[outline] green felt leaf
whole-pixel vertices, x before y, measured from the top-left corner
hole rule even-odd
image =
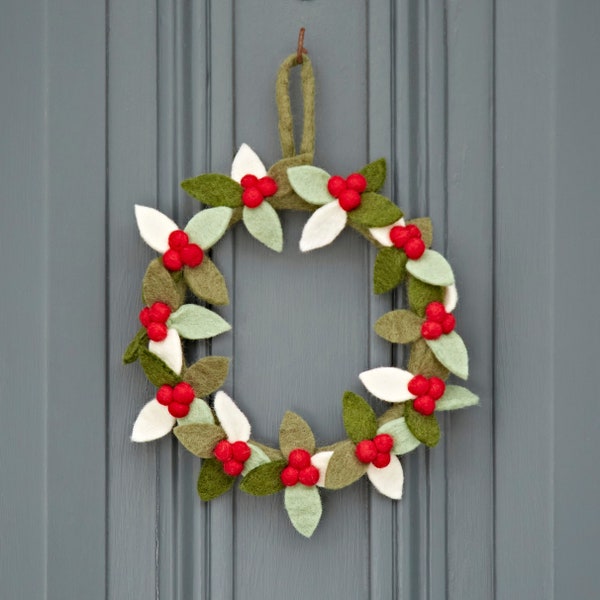
[[[211,459],[204,460],[199,474],[197,486],[198,494],[202,500],[209,501],[218,497],[230,489],[234,485],[235,478],[226,474],[221,463],[212,457]]]
[[[388,422],[379,427],[377,434],[388,434],[392,436],[394,440],[394,445],[392,452],[397,455],[402,455],[407,453],[419,446],[420,442],[411,432],[406,423],[405,418],[398,418]]]
[[[196,397],[203,398],[219,389],[227,378],[229,367],[229,358],[218,356],[209,356],[199,360],[189,367],[183,374],[183,380],[188,383],[193,387]]]
[[[214,425],[215,423],[212,411],[206,402],[200,398],[195,398],[191,404],[189,413],[184,417],[177,420],[179,426],[195,424],[207,424]]]
[[[198,245],[204,250],[210,249],[214,244],[220,240],[227,230],[233,213],[232,209],[226,206],[219,206],[219,207],[201,210],[189,221],[184,230],[188,234],[190,241]]]
[[[228,291],[224,277],[211,259],[205,255],[201,264],[196,267],[184,267],[184,277],[187,284],[194,295],[210,304],[219,305],[225,305],[229,303]]]
[[[173,371],[157,356],[149,351],[146,347],[139,346],[139,357],[140,363],[149,381],[157,388],[165,384],[173,386],[182,381],[181,378]]]
[[[315,450],[316,444],[314,436],[310,427],[302,417],[290,411],[286,411],[280,427],[279,436],[280,449],[286,459],[290,452],[297,448],[305,449],[312,455]]]
[[[424,282],[433,285],[444,286],[448,286],[454,283],[454,276],[451,266],[443,256],[437,252],[432,250],[426,250],[419,260],[408,260],[406,267],[409,273]]]
[[[323,205],[336,200],[328,191],[327,185],[331,176],[325,171],[317,167],[307,165],[288,168],[287,172],[288,178],[291,185],[295,192],[305,201],[315,205]]]
[[[479,404],[479,398],[474,394],[464,387],[453,385],[447,385],[444,395],[436,403],[436,411],[443,411],[459,409]]]
[[[271,495],[280,491],[285,487],[281,481],[281,473],[287,464],[287,460],[279,460],[270,462],[259,466],[248,472],[241,482],[239,488],[244,492],[252,495],[259,496]]]
[[[371,439],[376,435],[377,427],[377,419],[376,414],[364,398],[350,391],[345,391],[343,398],[343,417],[344,425],[350,439],[355,443],[359,442],[366,439]]]
[[[336,447],[329,461],[326,473],[325,482],[325,487],[329,489],[340,489],[349,486],[365,474],[367,466],[359,461],[356,456],[355,451],[356,446],[353,441],[347,440],[336,445]]]
[[[415,438],[430,447],[436,446],[440,438],[440,429],[435,415],[425,416],[414,410],[412,402],[407,402],[405,408],[405,415],[406,425]]]
[[[394,247],[385,247],[380,249],[376,257],[373,276],[373,285],[374,293],[379,294],[385,293],[394,289],[403,281],[406,269],[407,257],[405,253]]]
[[[407,310],[402,309],[388,312],[378,319],[374,327],[376,333],[381,337],[393,343],[399,343],[403,344],[412,342],[420,338],[423,319],[412,312]]]
[[[386,176],[386,162],[384,158],[380,158],[370,163],[361,169],[360,173],[366,178],[367,182],[366,192],[378,192],[384,184]]]
[[[262,202],[258,207],[254,208],[244,207],[242,219],[249,233],[256,239],[269,248],[277,252],[281,252],[283,248],[283,234],[279,216],[273,207],[267,202]]]
[[[413,277],[408,277],[407,294],[410,308],[419,316],[424,317],[426,308],[429,303],[436,301],[443,302],[444,296],[444,288],[439,286],[434,286],[421,281]]]
[[[231,326],[221,317],[217,314],[203,307],[191,304],[185,304],[178,309],[174,314],[173,312],[167,322],[168,327],[174,328],[183,337],[187,339],[205,339],[210,338],[230,330]]]
[[[420,339],[412,344],[409,358],[407,368],[411,373],[424,375],[426,377],[438,377],[442,379],[447,379],[449,372],[437,359],[432,351],[429,347],[424,339]]]
[[[162,302],[170,306],[171,310],[177,310],[184,300],[185,294],[185,288],[175,282],[169,271],[164,267],[161,259],[155,259],[149,265],[146,271],[142,284],[142,297],[145,305],[150,306],[156,302]]]
[[[428,249],[431,245],[433,240],[433,229],[431,219],[428,217],[421,217],[407,221],[407,225],[412,224],[417,226],[421,232],[423,242]]]
[[[181,443],[188,451],[197,456],[203,458],[212,458],[214,449],[217,443],[227,437],[225,432],[220,426],[213,424],[196,423],[192,424],[178,426],[174,428],[173,432]]]
[[[358,208],[348,212],[348,218],[350,222],[368,227],[381,227],[389,225],[402,217],[402,211],[386,197],[372,192],[366,192],[361,195],[361,203]]]
[[[278,189],[275,195],[269,198],[269,202],[276,210],[287,209],[299,209],[306,208],[306,202],[296,194],[291,185],[288,178],[287,172],[289,168],[304,165],[308,165],[312,163],[312,154],[305,153],[295,156],[281,159],[270,167],[267,174],[277,182]]]
[[[306,537],[311,537],[319,522],[322,514],[322,506],[319,493],[316,487],[307,487],[301,484],[295,486],[286,488],[285,493],[285,507],[289,517],[293,525],[297,531]]]
[[[181,183],[181,187],[192,197],[207,205],[214,206],[223,206],[233,208],[242,206],[242,201],[241,199],[243,190],[240,184],[229,177],[221,174],[207,174],[186,180]]]
[[[267,456],[271,462],[283,460],[283,455],[278,449],[272,448],[255,440],[252,440],[252,444],[256,446],[262,450]]]
[[[250,471],[262,465],[270,462],[269,458],[263,450],[255,444],[249,442],[249,446],[252,452],[250,457],[244,464],[244,468],[242,472],[242,476],[246,476]]]
[[[466,347],[461,337],[454,331],[434,340],[425,340],[439,362],[451,372],[461,378],[466,380],[468,377],[468,355]]]
[[[122,359],[124,364],[129,364],[134,362],[138,359],[139,351],[140,346],[147,346],[148,341],[146,329],[142,327],[136,334],[132,340],[129,344],[123,355]]]

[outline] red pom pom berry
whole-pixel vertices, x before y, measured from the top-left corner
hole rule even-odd
[[[410,238],[421,238],[422,236],[420,229],[415,225],[413,224],[408,224],[406,227],[407,232]]]
[[[269,197],[274,195],[278,191],[278,186],[275,180],[271,177],[265,176],[258,181],[258,187],[260,191],[264,197]]]
[[[421,334],[423,338],[430,340],[437,339],[441,336],[443,332],[441,323],[426,321],[421,328]]]
[[[249,459],[251,454],[251,449],[247,443],[243,441],[235,441],[232,445],[233,458],[238,461],[243,463]]]
[[[367,186],[367,182],[365,177],[359,173],[353,173],[347,177],[346,182],[348,188],[354,190],[359,193],[364,192]]]
[[[399,248],[403,248],[406,243],[410,238],[406,227],[399,225],[395,225],[397,226],[392,227],[389,234],[390,240],[395,247]]]
[[[442,379],[435,377],[431,377],[429,380],[430,387],[429,388],[428,394],[433,400],[437,400],[443,396],[445,392],[446,387],[444,382]]]
[[[289,466],[299,470],[304,469],[310,466],[311,462],[311,458],[309,452],[303,449],[298,448],[291,451],[288,458],[288,462]]]
[[[327,187],[329,192],[333,197],[338,198],[342,192],[346,190],[347,188],[346,180],[342,177],[338,175],[333,175],[328,181]]]
[[[441,324],[446,316],[447,314],[446,310],[443,304],[440,302],[435,301],[428,304],[425,311],[425,315],[428,321],[436,322]]]
[[[168,406],[168,410],[171,415],[176,418],[182,418],[188,415],[189,411],[189,405],[176,402],[171,402]]]
[[[259,206],[263,201],[263,195],[258,187],[251,187],[246,189],[245,189],[242,195],[242,200],[243,204],[249,208],[255,208]]]
[[[241,186],[245,189],[246,189],[257,186],[259,182],[258,178],[254,175],[252,174],[248,174],[244,176],[243,176],[241,180],[240,179]]]
[[[191,385],[185,382],[179,382],[173,389],[173,401],[178,402],[184,404],[191,404],[195,397],[195,393]]]
[[[354,190],[346,189],[339,195],[338,202],[342,209],[348,212],[355,209],[360,205],[361,201],[361,197],[359,193]]]
[[[372,462],[373,465],[378,468],[383,468],[389,465],[391,460],[391,456],[388,451],[384,453],[382,452],[376,455]]]
[[[377,448],[375,444],[372,440],[363,440],[357,444],[355,451],[356,456],[361,463],[367,464],[371,463],[378,453]]]
[[[456,320],[453,314],[447,314],[444,319],[442,323],[442,329],[445,335],[453,331],[455,327],[456,323]]]
[[[149,339],[155,342],[159,342],[164,340],[167,336],[168,332],[167,326],[163,323],[152,322],[147,326],[147,331]]]
[[[233,451],[232,444],[228,440],[224,439],[217,443],[213,451],[214,456],[221,462],[224,462],[233,459]]]
[[[298,475],[298,479],[303,485],[308,486],[314,486],[318,481],[320,476],[318,470],[315,466],[311,465],[306,468],[299,471]]]
[[[172,402],[173,398],[173,388],[170,386],[165,384],[160,387],[157,392],[156,397],[157,401],[164,406],[168,406]]]
[[[380,434],[376,435],[373,441],[379,453],[389,453],[392,449],[394,445],[394,441],[391,435],[387,434]]]
[[[429,380],[421,374],[414,376],[408,384],[408,391],[413,395],[418,397],[419,396],[427,394],[429,392],[430,384]]]
[[[149,312],[150,320],[157,323],[166,323],[171,314],[171,308],[167,304],[160,302],[155,302],[150,308]]]
[[[223,463],[223,471],[228,475],[235,477],[241,474],[244,468],[244,464],[234,459],[232,459]]]
[[[172,249],[168,249],[164,254],[162,259],[164,267],[171,271],[177,271],[181,269],[183,265],[178,251]]]
[[[424,253],[426,248],[425,244],[422,239],[418,238],[411,238],[404,244],[404,250],[408,258],[412,260],[418,260]]]
[[[169,236],[168,241],[169,247],[174,250],[180,250],[186,246],[189,242],[189,237],[183,230],[177,230],[172,232]]]
[[[192,268],[198,266],[202,263],[204,257],[204,253],[202,249],[196,244],[192,243],[183,248],[180,252],[181,261],[187,266]]]
[[[150,310],[147,306],[140,311],[139,315],[139,319],[142,326],[147,328],[148,326],[152,321],[150,317]]]
[[[298,482],[299,477],[299,473],[297,469],[291,466],[288,466],[283,469],[281,473],[280,478],[285,487],[290,487],[296,485]]]
[[[427,396],[422,396],[414,400],[413,405],[414,409],[421,414],[428,416],[434,412],[435,407],[435,403],[434,399],[430,396],[426,395]]]

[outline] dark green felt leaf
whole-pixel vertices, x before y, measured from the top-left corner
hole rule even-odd
[[[388,312],[378,319],[374,328],[376,333],[381,337],[393,343],[399,343],[403,344],[412,342],[420,338],[423,319],[419,317],[413,312],[402,309]]]
[[[416,225],[421,231],[422,239],[428,249],[431,245],[433,240],[433,229],[431,219],[428,217],[422,217],[413,219],[407,222],[407,225],[410,224]]]
[[[262,496],[274,494],[284,489],[284,485],[281,481],[281,473],[287,464],[287,460],[280,460],[261,465],[248,473],[243,479],[240,484],[240,489],[246,493],[257,496]]]
[[[280,426],[279,437],[280,448],[285,458],[293,450],[299,448],[307,450],[311,455],[314,453],[316,445],[315,439],[311,429],[304,419],[295,413],[287,410]]]
[[[347,440],[336,445],[334,452],[329,461],[327,468],[325,482],[325,487],[329,489],[340,489],[350,485],[362,477],[366,471],[367,465],[363,464],[356,458],[355,451],[355,445],[351,440]]]
[[[407,259],[406,253],[394,247],[385,247],[380,249],[376,257],[374,268],[373,281],[373,285],[374,293],[379,294],[385,293],[394,289],[401,283],[405,275]]]
[[[161,259],[155,259],[149,264],[144,277],[142,285],[142,297],[145,304],[149,306],[156,302],[162,302],[170,306],[173,311],[177,310],[184,301],[185,293],[185,287],[176,283],[168,270],[163,265]]]
[[[191,453],[201,458],[212,458],[214,449],[218,442],[227,437],[225,432],[219,425],[194,423],[195,424],[184,425],[175,427],[173,432],[179,440],[182,445]]]
[[[424,317],[426,308],[429,303],[435,301],[443,302],[444,296],[444,288],[440,286],[430,285],[412,276],[408,277],[407,292],[409,304],[412,310],[420,316]]]
[[[209,501],[218,497],[230,489],[234,485],[235,478],[226,474],[221,463],[214,458],[203,460],[202,466],[198,477],[197,488],[198,494],[202,500]]]
[[[129,364],[134,362],[138,359],[139,351],[140,346],[146,346],[148,341],[146,329],[145,328],[141,328],[129,344],[123,355],[122,359],[124,364]]]
[[[389,225],[402,217],[402,211],[386,197],[372,192],[366,192],[361,195],[361,203],[359,207],[347,213],[350,222],[368,227],[381,227]]]
[[[375,437],[377,430],[377,419],[376,414],[364,398],[350,391],[345,391],[343,398],[343,417],[344,425],[350,439],[355,443]]]
[[[381,158],[370,163],[361,169],[360,173],[366,178],[367,182],[366,192],[378,192],[384,184],[386,176],[386,162],[384,158]]]
[[[229,299],[228,292],[225,280],[223,276],[212,260],[205,255],[202,262],[198,267],[184,267],[184,274],[185,280],[193,294],[197,297],[211,304],[218,305],[225,305],[229,303]]]
[[[199,360],[188,368],[183,375],[183,380],[192,386],[197,398],[204,398],[219,389],[227,378],[229,367],[229,358],[218,356],[209,356]]]
[[[149,351],[146,347],[139,346],[139,357],[140,363],[148,379],[156,388],[166,384],[173,386],[182,381],[181,378],[173,371],[157,356]]]
[[[412,401],[405,403],[405,416],[406,424],[414,436],[420,441],[430,447],[436,446],[440,438],[440,429],[435,415],[425,416],[414,410]]]
[[[181,186],[189,195],[203,203],[212,206],[226,206],[231,208],[235,208],[242,205],[241,197],[243,192],[241,185],[229,177],[221,174],[206,174],[183,181]]]
[[[424,339],[420,339],[412,344],[409,358],[407,368],[412,374],[421,374],[427,377],[438,377],[445,380],[449,375],[449,371],[438,361],[433,352],[429,347]]]

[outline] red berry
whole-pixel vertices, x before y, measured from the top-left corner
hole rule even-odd
[[[168,406],[168,410],[171,415],[176,418],[182,418],[188,415],[189,411],[189,405],[176,402],[171,402]]]
[[[339,196],[338,202],[342,209],[348,212],[355,209],[360,205],[361,201],[361,197],[359,193],[354,190],[348,189],[342,192]]]
[[[248,174],[244,176],[243,176],[240,182],[242,187],[246,189],[257,186],[259,182],[258,178],[254,175],[252,174]]]
[[[447,314],[446,310],[444,306],[441,302],[434,301],[428,304],[425,311],[425,314],[428,321],[439,323],[442,323]]]
[[[355,451],[356,456],[360,462],[366,464],[371,463],[376,456],[378,452],[377,448],[375,444],[372,440],[363,440],[357,444]]]
[[[346,182],[348,188],[354,190],[359,193],[364,192],[367,186],[367,182],[365,177],[359,173],[353,173],[347,177]]]
[[[422,375],[418,375],[414,376],[408,384],[408,391],[413,395],[417,397],[428,393],[430,387],[430,383],[428,379]]]
[[[169,236],[168,241],[170,249],[179,250],[185,247],[189,242],[189,237],[183,230],[177,230],[172,232]]]
[[[413,401],[413,406],[416,411],[424,415],[430,415],[434,412],[435,406],[435,402],[433,398],[427,395],[418,398]]]
[[[232,444],[228,440],[224,439],[217,443],[213,451],[214,456],[221,462],[224,462],[232,459],[233,453]]]
[[[318,481],[320,476],[319,471],[315,466],[311,465],[306,468],[301,470],[298,475],[298,479],[303,485],[308,486],[314,486]]]
[[[264,198],[261,192],[258,187],[252,187],[245,189],[242,195],[242,200],[245,206],[249,208],[255,208],[259,206],[262,202]]]
[[[140,311],[139,315],[139,319],[142,326],[147,328],[148,326],[151,322],[150,314],[150,310],[147,306]]]
[[[182,404],[191,404],[194,399],[195,393],[191,385],[185,382],[179,382],[173,389],[173,401],[178,402]]]
[[[164,254],[162,259],[164,267],[171,271],[177,271],[181,269],[183,265],[178,251],[172,249],[168,249]]]
[[[347,185],[346,180],[342,177],[337,175],[333,175],[328,181],[327,187],[329,192],[333,197],[338,198],[342,192],[347,189]]]
[[[310,455],[306,450],[298,448],[291,451],[288,458],[288,462],[289,466],[293,467],[298,470],[306,468],[311,464],[311,459]]]
[[[194,267],[199,266],[202,262],[204,257],[204,253],[202,249],[196,244],[191,243],[181,250],[180,253],[181,260],[186,266],[190,267]]]
[[[404,250],[408,258],[412,260],[418,260],[424,253],[426,248],[425,244],[422,239],[418,238],[411,238],[405,243]]]
[[[223,463],[223,471],[228,475],[234,477],[239,475],[243,471],[244,465],[243,463],[233,459],[227,461]]]
[[[373,441],[379,453],[389,453],[392,449],[394,445],[394,440],[392,436],[388,434],[380,434],[376,435]]]
[[[399,248],[403,248],[406,243],[410,237],[405,226],[397,225],[392,227],[389,234],[390,240],[395,247]]]
[[[446,386],[443,380],[439,378],[435,377],[430,377],[429,382],[430,386],[428,394],[433,400],[437,400],[444,395]]]
[[[421,334],[423,338],[430,340],[438,339],[442,334],[443,332],[441,324],[434,322],[428,321],[422,324],[421,330]]]
[[[288,487],[294,486],[298,482],[299,476],[298,470],[292,466],[288,466],[283,469],[281,473],[280,478],[283,484]]]
[[[168,330],[166,324],[162,323],[151,322],[147,327],[147,331],[149,339],[155,342],[159,342],[164,340],[167,336]]]
[[[389,465],[391,460],[391,456],[389,452],[379,452],[373,460],[372,463],[375,467],[379,468],[383,468]]]
[[[173,399],[173,388],[170,386],[165,384],[160,387],[157,392],[156,397],[157,401],[161,404],[165,406],[169,405]]]
[[[247,443],[243,441],[235,441],[232,445],[233,458],[239,462],[243,463],[249,459],[251,454],[251,450]]]
[[[421,238],[422,236],[420,229],[415,225],[413,224],[408,224],[406,227],[407,232],[409,236],[409,238]]]
[[[171,314],[171,308],[167,304],[160,302],[155,302],[150,308],[149,312],[150,320],[157,323],[166,323]]]
[[[442,323],[442,329],[445,334],[447,334],[453,331],[456,325],[456,320],[453,314],[447,314],[444,319]]]
[[[271,177],[265,176],[258,181],[258,187],[260,191],[264,197],[269,197],[274,195],[278,191],[278,186],[275,180]]]

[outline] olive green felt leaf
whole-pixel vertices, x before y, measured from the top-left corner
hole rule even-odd
[[[285,209],[306,209],[308,205],[305,201],[296,194],[289,181],[287,173],[288,168],[304,165],[308,165],[312,163],[312,154],[308,153],[304,153],[293,157],[283,158],[270,167],[267,174],[277,182],[278,189],[275,195],[269,198],[269,202],[276,210]]]
[[[149,351],[146,347],[139,346],[139,360],[148,380],[157,388],[165,384],[173,386],[182,381],[181,378],[171,369],[157,356],[153,353]]]
[[[184,277],[187,284],[194,295],[210,304],[219,305],[225,305],[229,303],[229,299],[228,292],[225,280],[223,276],[212,260],[205,255],[201,264],[196,267],[184,267]]]
[[[317,167],[309,165],[293,167],[288,169],[287,173],[288,179],[292,188],[302,199],[311,204],[316,205],[323,205],[335,201],[335,198],[329,193],[327,185],[331,176],[325,171]]]
[[[378,192],[384,184],[386,176],[386,162],[384,158],[381,158],[370,163],[364,167],[360,171],[367,181],[367,186],[365,191],[370,192]]]
[[[218,497],[230,489],[234,485],[235,478],[226,474],[221,463],[212,457],[211,459],[204,460],[198,477],[197,488],[198,494],[202,500],[209,501]]]
[[[174,428],[173,432],[181,443],[188,451],[197,456],[203,458],[212,458],[214,449],[219,441],[226,438],[227,434],[220,426],[212,424],[196,423],[197,424],[183,425]]]
[[[242,219],[249,233],[256,239],[269,248],[277,252],[281,252],[283,248],[283,234],[280,220],[274,208],[268,202],[262,202],[258,207],[254,208],[244,207]]]
[[[468,377],[468,355],[466,347],[461,337],[453,330],[451,333],[443,335],[439,338],[434,340],[425,340],[439,362],[451,372],[461,378],[466,380]]]
[[[207,424],[214,425],[215,423],[214,416],[208,404],[201,398],[195,398],[190,405],[189,413],[184,417],[177,419],[178,425],[183,426],[183,425],[200,424]]]
[[[223,206],[233,208],[243,205],[241,199],[243,190],[240,184],[229,177],[221,174],[207,174],[186,180],[181,183],[181,187],[192,197],[207,205],[214,206]]]
[[[325,482],[325,487],[329,489],[340,489],[349,486],[365,474],[367,466],[358,460],[355,453],[355,444],[349,440],[345,440],[337,445],[329,461],[326,473]]]
[[[381,415],[378,418],[378,426],[380,427],[389,422],[393,420],[398,419],[404,417],[404,403],[398,403],[393,405]]]
[[[442,411],[460,409],[478,404],[479,398],[474,394],[464,387],[453,385],[448,385],[442,398],[436,402],[435,411]]]
[[[376,333],[381,337],[393,343],[399,343],[404,344],[412,342],[420,338],[423,320],[412,312],[407,310],[402,309],[388,312],[378,319],[374,327]]]
[[[188,368],[183,374],[183,380],[191,385],[194,390],[196,397],[203,398],[219,389],[227,378],[229,367],[229,358],[218,356],[209,356],[199,360]]]
[[[289,517],[295,529],[300,533],[306,537],[311,537],[319,522],[322,514],[322,506],[319,493],[316,487],[307,487],[301,484],[291,487],[287,487],[285,491],[285,507]]]
[[[140,346],[147,346],[148,340],[147,333],[145,328],[140,328],[133,339],[129,344],[123,355],[122,359],[124,364],[129,364],[134,362],[138,359],[139,351]]]
[[[364,398],[350,391],[345,391],[343,398],[343,419],[345,428],[351,441],[357,443],[363,440],[375,437],[377,430],[377,419],[376,414]]]
[[[414,374],[421,374],[428,378],[434,376],[442,379],[446,379],[450,372],[438,361],[433,352],[429,347],[424,339],[420,339],[412,344],[407,367],[408,371]]]
[[[316,445],[314,436],[309,426],[304,419],[295,413],[287,410],[280,426],[279,435],[279,442],[281,451],[286,459],[292,450],[299,448],[306,450],[312,455],[314,453]]]
[[[280,460],[263,464],[248,472],[241,482],[239,488],[244,492],[252,495],[259,496],[271,495],[280,491],[285,487],[281,480],[281,473],[287,464],[287,460]]]
[[[429,303],[434,301],[443,302],[444,296],[444,288],[439,286],[430,285],[413,277],[408,277],[407,294],[410,308],[419,316],[424,317],[426,308]]]
[[[150,306],[156,302],[162,302],[170,306],[173,311],[178,309],[184,301],[185,293],[185,288],[174,281],[170,273],[163,265],[161,259],[154,259],[149,265],[146,271],[142,284],[142,297],[145,305]]]
[[[373,277],[373,285],[374,293],[379,294],[385,293],[394,289],[401,283],[404,278],[406,269],[407,257],[404,252],[394,247],[385,247],[380,249],[376,257],[375,261]]]
[[[433,229],[431,219],[428,217],[421,217],[407,221],[407,225],[412,224],[417,226],[421,232],[421,236],[424,243],[427,248],[431,246],[433,239]]]
[[[216,242],[220,240],[227,230],[233,213],[231,208],[224,206],[201,210],[189,221],[184,230],[188,235],[191,242],[197,244],[205,251],[211,248]]]
[[[386,434],[391,435],[394,440],[394,444],[392,452],[397,455],[402,455],[407,453],[419,446],[420,442],[411,432],[406,423],[405,418],[399,418],[390,421],[384,424],[378,429],[377,434]]]
[[[217,314],[203,307],[191,304],[184,304],[174,313],[172,313],[167,322],[168,327],[174,328],[181,336],[187,339],[205,339],[210,338],[230,330],[231,326],[221,317]]]
[[[244,467],[242,472],[242,476],[246,476],[250,471],[262,465],[270,462],[270,460],[266,453],[260,448],[256,445],[252,443],[248,443],[251,450],[251,454],[249,459],[244,463]]]
[[[412,402],[407,402],[405,409],[405,418],[408,428],[415,438],[430,447],[436,446],[440,438],[440,429],[435,415],[425,416],[414,410]]]
[[[350,222],[368,227],[382,227],[390,224],[398,220],[402,217],[402,211],[386,197],[372,192],[366,192],[361,195],[361,204],[355,209],[348,212],[348,218]]]
[[[447,286],[454,284],[454,275],[451,266],[443,256],[437,252],[432,250],[425,250],[424,254],[418,260],[408,260],[406,267],[409,273],[424,282],[432,285]]]

